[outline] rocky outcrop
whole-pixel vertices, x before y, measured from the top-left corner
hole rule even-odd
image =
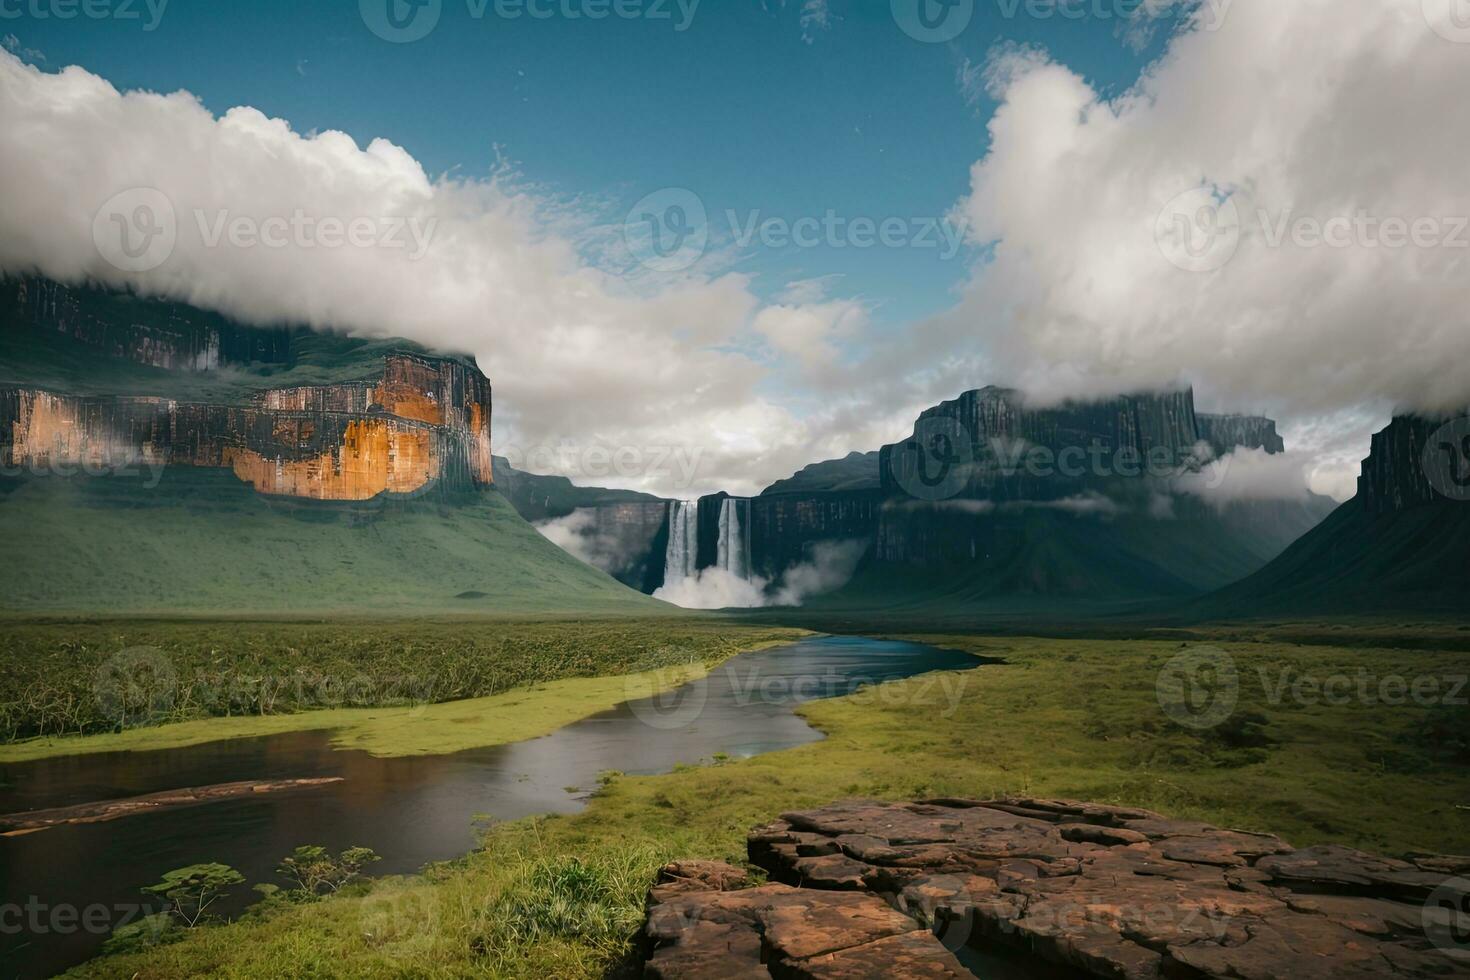
[[[961,980],[971,975],[931,932],[875,896],[811,890],[776,883],[753,887],[745,871],[719,862],[680,862],[666,866],[650,896],[650,909],[643,936],[652,950],[643,975],[654,980],[714,980],[742,978],[867,978],[904,977]]]
[[[744,890],[728,871],[670,872],[652,895],[646,934],[654,947],[647,974],[656,977],[954,975],[944,950],[1020,955],[1018,975],[1063,975],[1148,980],[1165,977],[1292,978],[1470,977],[1470,880],[1470,858],[1426,857],[1396,861],[1333,845],[1297,850],[1275,836],[1229,830],[1132,808],[1036,798],[991,801],[943,800],[906,804],[854,801],[790,815],[749,835],[749,857],[777,883]],[[825,949],[848,962],[809,964],[802,954]],[[722,963],[729,973],[699,972]]]
[[[1268,418],[1237,415],[1216,415],[1197,413],[1196,417],[1200,439],[1209,444],[1215,457],[1222,457],[1237,449],[1263,450],[1270,454],[1285,453],[1285,442],[1277,431],[1276,422]]]

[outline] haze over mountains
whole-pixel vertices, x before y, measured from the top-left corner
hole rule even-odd
[[[1440,425],[1406,417],[1377,437],[1357,499],[1340,508],[1273,470],[1287,448],[1269,418],[1198,414],[1188,390],[1034,408],[1021,393],[994,387],[971,391],[922,413],[908,440],[807,467],[756,496],[675,500],[521,472],[493,454],[491,385],[470,359],[436,355],[408,342],[351,340],[294,328],[258,329],[186,306],[34,279],[11,279],[0,296],[0,443],[6,468],[0,514],[16,559],[4,572],[14,608],[51,611],[280,610],[423,608],[454,610],[659,608],[646,594],[695,608],[810,604],[828,610],[982,610],[1038,601],[1080,617],[1124,602],[1182,601],[1218,591],[1206,605],[1239,616],[1274,607],[1446,606],[1463,594],[1464,512],[1442,489],[1458,469],[1430,477],[1423,467]],[[26,572],[44,554],[53,568],[42,580]]]

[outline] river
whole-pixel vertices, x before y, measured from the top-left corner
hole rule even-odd
[[[250,883],[285,883],[273,871],[281,859],[300,845],[369,846],[384,858],[373,874],[412,873],[427,863],[459,857],[475,847],[473,820],[479,814],[498,820],[579,811],[605,771],[653,775],[722,755],[743,758],[813,742],[823,737],[793,712],[803,702],[851,693],[857,687],[936,671],[969,670],[981,662],[971,655],[895,641],[830,636],[734,658],[702,680],[660,697],[630,701],[537,739],[439,756],[387,758],[332,748],[330,732],[301,732],[158,751],[91,754],[0,766],[0,813],[13,813],[242,780],[342,777],[342,782],[310,790],[144,814],[105,823],[65,826],[0,841],[0,973],[4,978],[48,976],[95,955],[111,927],[137,912],[140,887],[157,881],[164,872],[196,863],[220,862],[238,869]],[[247,885],[238,887],[226,912],[238,912],[254,895]],[[77,926],[89,914],[109,928]]]

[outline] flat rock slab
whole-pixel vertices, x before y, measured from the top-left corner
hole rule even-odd
[[[891,976],[956,980],[971,976],[937,938],[915,920],[875,895],[794,887],[778,883],[751,887],[744,870],[705,862],[682,862],[665,867],[652,893],[644,935],[653,951],[645,967],[645,976],[659,980],[768,978],[773,976],[819,980],[877,980]]]
[[[703,862],[669,866],[649,897],[647,976],[662,978],[747,977],[969,977],[953,950],[1007,951],[1042,974],[1136,980],[1213,977],[1247,980],[1470,977],[1470,885],[1460,876],[1470,870],[1467,858],[1417,854],[1399,861],[1341,847],[1293,848],[1275,836],[1228,830],[1132,808],[1060,800],[1010,799],[987,801],[949,799],[900,804],[861,800],[795,813],[750,833],[750,861],[768,872],[773,882],[754,887],[741,869]]]

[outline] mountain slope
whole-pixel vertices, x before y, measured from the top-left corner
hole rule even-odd
[[[1191,605],[1190,612],[1205,617],[1237,617],[1288,612],[1299,615],[1347,613],[1438,612],[1470,617],[1470,502],[1447,497],[1437,490],[1426,459],[1441,423],[1415,418],[1399,418],[1373,438],[1373,451],[1364,463],[1357,496],[1260,571]]]
[[[1322,524],[1257,573],[1200,601],[1199,607],[1209,615],[1232,618],[1265,614],[1387,613],[1400,610],[1420,612],[1437,611],[1470,615],[1470,505],[1449,501],[1386,514],[1374,514],[1356,498],[1343,505]]]
[[[552,613],[657,613],[668,608],[625,587],[561,551],[536,532],[493,490],[450,501],[417,500],[371,507],[280,500],[255,493],[226,472],[172,468],[154,490],[121,477],[7,479],[0,482],[0,533],[8,545],[0,576],[6,613],[48,614],[341,615]]]
[[[14,614],[329,614],[658,612],[668,609],[564,553],[535,532],[493,487],[490,384],[471,358],[434,354],[407,342],[330,337],[295,328],[256,329],[192,308],[31,279],[0,281],[0,527],[7,560],[0,569],[3,611]]]
[[[762,496],[805,493],[872,490],[880,487],[880,453],[876,451],[867,453],[854,452],[843,458],[810,464],[789,478],[774,483],[762,492]]]

